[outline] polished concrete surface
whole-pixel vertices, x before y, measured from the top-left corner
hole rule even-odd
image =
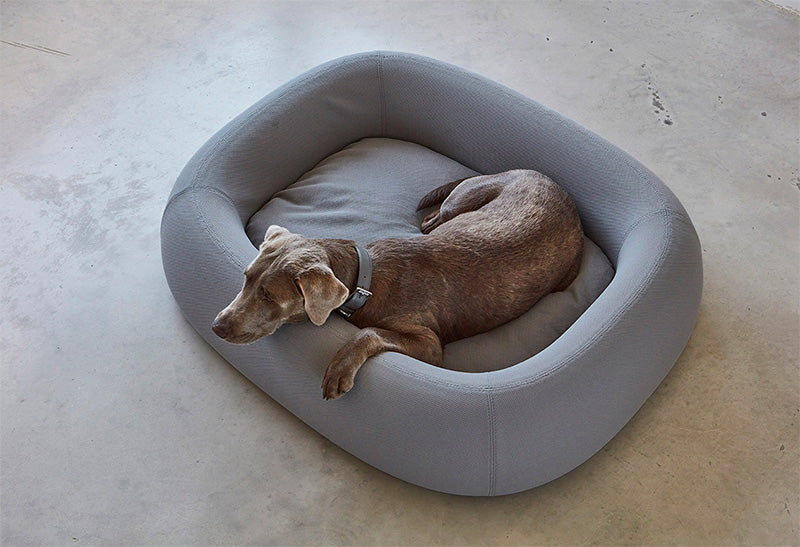
[[[712,1],[444,2],[42,2],[1,0],[0,7],[0,223],[0,343],[1,383],[0,540],[3,544],[590,544],[800,544],[798,309],[800,176],[798,170],[800,16],[761,0]],[[205,344],[184,321],[166,286],[160,264],[159,219],[173,181],[189,157],[215,130],[273,88],[312,66],[344,54],[375,49],[396,49],[434,56],[494,78],[575,119],[637,157],[674,189],[696,224],[703,246],[705,286],[699,321],[687,348],[663,384],[615,439],[578,469],[543,487],[504,498],[463,498],[435,493],[399,481],[362,463],[322,438],[249,383]]]

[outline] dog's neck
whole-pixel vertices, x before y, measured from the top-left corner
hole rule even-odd
[[[336,278],[340,280],[348,289],[351,293],[356,289],[359,269],[359,262],[357,252],[352,241],[340,240],[326,239],[320,241],[328,256],[330,266]]]

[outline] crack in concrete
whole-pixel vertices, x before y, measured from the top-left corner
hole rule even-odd
[[[22,48],[26,48],[41,52],[59,56],[71,56],[71,54],[43,46],[33,45],[17,42],[12,42],[4,40],[0,40],[0,42],[16,47]]]

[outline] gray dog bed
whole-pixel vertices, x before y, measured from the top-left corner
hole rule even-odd
[[[544,484],[581,464],[612,438],[644,403],[681,354],[695,323],[703,282],[698,237],[682,205],[657,177],[625,153],[570,120],[494,82],[448,64],[409,54],[379,52],[350,56],[321,65],[271,93],[227,125],[202,147],[182,172],[169,199],[162,221],[162,256],[169,285],[186,318],[207,342],[259,387],[316,430],[347,451],[394,476],[434,490],[467,495],[502,495]],[[214,336],[210,327],[215,316],[241,288],[244,267],[253,259],[268,224],[278,224],[305,236],[347,238],[364,243],[383,237],[418,236],[420,215],[414,209],[419,198],[435,186],[476,173],[494,173],[516,168],[534,169],[547,174],[567,190],[577,204],[587,237],[581,273],[567,291],[549,295],[522,317],[488,333],[447,345],[442,369],[400,354],[387,352],[369,360],[357,375],[355,388],[339,400],[323,401],[320,384],[331,357],[358,329],[334,315],[322,328],[308,323],[287,326],[249,346],[234,346]]]

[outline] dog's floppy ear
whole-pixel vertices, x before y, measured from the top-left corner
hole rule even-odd
[[[277,238],[282,235],[289,234],[289,232],[287,229],[277,225],[270,225],[267,230],[262,244],[269,242]]]
[[[349,294],[347,287],[336,278],[328,266],[318,265],[304,271],[296,278],[295,282],[299,288],[304,298],[304,308],[310,320],[317,326],[324,324],[331,312],[345,302]]]

